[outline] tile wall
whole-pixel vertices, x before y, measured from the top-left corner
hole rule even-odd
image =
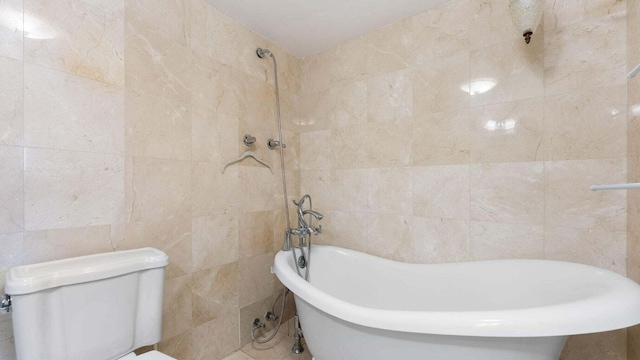
[[[628,178],[628,182],[640,182],[640,77],[636,77],[628,80],[627,94],[628,98]],[[627,275],[636,282],[640,282],[640,190],[628,190],[627,235]],[[629,72],[640,63],[640,7],[640,3],[636,1],[628,1],[628,68]],[[640,360],[640,325],[628,330],[628,360]]]
[[[321,241],[399,260],[427,263],[506,258],[531,258],[564,260],[590,264],[627,274],[627,196],[625,192],[590,192],[591,184],[626,182],[628,149],[638,142],[627,141],[627,5],[638,7],[634,0],[547,0],[543,22],[528,46],[511,24],[507,0],[459,0],[389,26],[303,60],[302,93],[293,109],[300,109],[296,121],[300,134],[301,190],[313,194],[316,208],[327,215]],[[574,337],[569,340],[562,359],[627,359],[627,337],[624,331]]]
[[[279,164],[274,152],[266,150],[266,139],[276,136],[272,63],[255,56],[256,47],[269,47],[278,57],[283,99],[299,93],[300,62],[207,4],[204,0],[61,0],[1,0],[0,5],[0,280],[1,289],[7,267],[88,254],[150,246],[166,251],[171,261],[166,270],[164,323],[161,350],[180,359],[221,359],[248,343],[251,319],[263,315],[279,288],[269,270],[275,249],[279,248],[283,229]],[[284,133],[291,198],[298,196],[298,135],[288,129]],[[245,150],[241,140],[246,132],[259,138],[253,151],[274,167],[274,174],[248,159],[221,172],[221,165]],[[0,360],[14,359],[10,317],[0,318]]]
[[[316,209],[325,213],[324,234],[316,240],[399,260],[429,263],[512,257],[568,260],[601,266],[640,280],[636,252],[640,237],[634,227],[640,201],[630,192],[589,192],[590,184],[639,181],[637,117],[633,111],[634,82],[625,80],[625,72],[638,62],[634,20],[640,15],[635,0],[548,0],[543,23],[528,46],[510,23],[506,0],[457,0],[300,61],[292,57],[200,0],[98,0],[0,0],[0,174],[0,268],[85,254],[147,246],[161,248],[172,258],[167,273],[162,351],[182,359],[221,359],[250,341],[247,323],[270,307],[277,284],[267,271],[284,227],[276,153],[266,150],[265,139],[275,136],[272,64],[253,55],[257,45],[271,48],[279,62],[290,198],[310,192]],[[562,359],[638,359],[636,330],[613,332],[570,339]],[[247,132],[259,138],[255,152],[275,166],[275,175],[247,160],[220,173],[221,164],[245,150],[239,139]],[[0,319],[0,360],[14,358],[9,319]]]

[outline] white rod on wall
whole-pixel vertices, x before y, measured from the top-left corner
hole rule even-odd
[[[627,74],[628,78],[632,78],[636,76],[640,71],[640,64],[636,66],[632,71]]]
[[[606,190],[615,190],[636,189],[640,189],[640,183],[631,183],[627,184],[621,184],[605,185],[591,186],[591,191]]]

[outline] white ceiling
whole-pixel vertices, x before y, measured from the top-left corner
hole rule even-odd
[[[356,37],[397,21],[420,13],[452,0],[207,0],[215,7],[269,40],[298,58],[302,58],[333,47]]]

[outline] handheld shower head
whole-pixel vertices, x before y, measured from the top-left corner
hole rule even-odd
[[[257,48],[256,53],[258,57],[262,58],[266,57],[264,56],[266,55],[273,58],[273,55],[271,51],[267,49],[259,48]]]

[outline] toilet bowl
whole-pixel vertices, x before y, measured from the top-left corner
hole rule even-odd
[[[164,276],[164,269],[169,262],[166,254],[152,247],[134,250],[105,253],[37,264],[15,267],[8,270],[5,291],[11,298],[16,355],[17,360],[177,360],[157,351],[152,351],[136,356],[133,351],[140,348],[156,344],[161,340]]]

